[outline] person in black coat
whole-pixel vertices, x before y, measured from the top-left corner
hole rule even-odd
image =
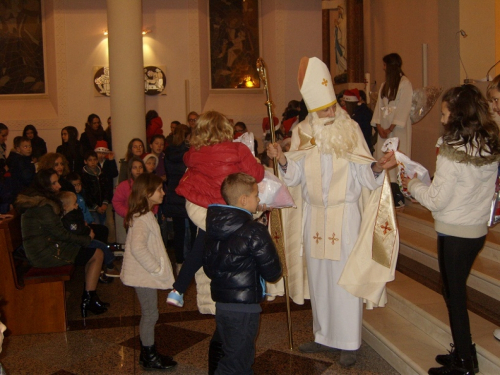
[[[172,143],[166,148],[164,161],[167,178],[167,183],[166,194],[164,199],[163,208],[166,217],[172,217],[174,235],[173,244],[178,271],[180,266],[184,261],[184,243],[186,228],[185,222],[188,220],[191,233],[191,245],[193,244],[196,236],[196,226],[189,218],[185,207],[186,201],[184,197],[177,194],[175,191],[186,170],[186,166],[183,161],[184,154],[189,150],[189,146],[185,139],[190,132],[188,125],[179,125],[175,128]]]
[[[7,159],[7,163],[11,175],[13,191],[13,195],[14,197],[24,189],[30,186],[36,174],[35,166],[31,157],[32,151],[31,142],[28,138],[19,136],[14,138],[14,148],[10,153]]]
[[[259,202],[257,182],[253,177],[243,173],[237,173],[227,176],[221,187],[221,193],[227,205],[210,205],[207,212],[205,246],[203,261],[204,271],[211,280],[211,295],[216,304],[216,332],[213,336],[220,336],[224,355],[216,367],[221,373],[242,374],[249,374],[254,360],[255,350],[254,342],[258,331],[261,308],[260,303],[265,298],[265,281],[274,282],[280,278],[282,270],[279,258],[270,234],[265,226],[253,220],[252,213],[256,213]]]
[[[61,131],[62,144],[56,148],[56,152],[63,155],[66,159],[68,164],[69,171],[81,174],[84,164],[82,147],[81,146],[80,141],[78,141],[78,131],[75,127],[71,126],[66,126]]]
[[[38,132],[34,125],[26,125],[23,131],[23,136],[31,140],[32,152],[31,156],[35,164],[40,157],[47,153],[46,142],[42,138],[38,136]]]

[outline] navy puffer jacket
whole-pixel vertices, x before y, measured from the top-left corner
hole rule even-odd
[[[252,215],[247,211],[233,206],[209,205],[207,213],[207,226],[203,262],[205,274],[211,279],[211,295],[214,302],[231,303],[242,303],[251,304],[260,303],[264,297],[260,277],[269,282],[278,281],[282,271],[280,261],[273,242],[265,226],[253,220]]]

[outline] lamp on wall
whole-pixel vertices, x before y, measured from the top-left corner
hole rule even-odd
[[[475,82],[473,80],[468,78],[468,74],[465,67],[463,62],[461,58],[459,44],[458,42],[457,47],[457,51],[459,59],[466,75],[466,77],[464,80],[464,84],[467,84]],[[464,38],[465,38],[469,35],[462,29],[460,29],[456,34],[456,35],[459,40],[459,35],[460,35]]]
[[[142,35],[144,36],[152,32],[151,31],[150,29],[143,29],[142,31]],[[108,36],[109,33],[107,29],[105,30],[104,30],[103,34],[104,36]]]

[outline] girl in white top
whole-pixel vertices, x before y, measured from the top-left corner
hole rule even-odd
[[[402,70],[402,58],[396,53],[392,53],[383,57],[386,80],[382,85],[379,91],[378,99],[373,114],[371,125],[377,128],[378,134],[378,141],[375,147],[375,152],[374,156],[377,161],[384,155],[381,148],[386,138],[399,137],[399,150],[411,158],[411,137],[412,133],[410,115],[413,91],[411,83]],[[396,167],[388,172],[392,182],[396,182]]]
[[[466,284],[473,262],[485,243],[491,202],[495,189],[495,184],[500,157],[499,130],[490,113],[488,103],[479,90],[474,85],[464,85],[447,90],[443,97],[441,121],[444,127],[444,135],[438,142],[439,150],[433,182],[429,187],[416,178],[403,180],[403,184],[420,203],[432,212],[435,222],[435,228],[438,233],[438,260],[443,283],[443,294],[448,310],[453,341],[451,353],[447,355],[438,355],[435,360],[444,366],[430,369],[428,373],[432,375],[443,374],[473,374],[479,371],[475,347],[472,343],[467,307]]]
[[[171,289],[174,280],[172,268],[163,242],[158,223],[152,211],[153,206],[161,203],[165,194],[163,190],[163,180],[155,174],[145,173],[137,177],[128,200],[128,211],[124,221],[125,225],[128,230],[122,269],[120,277],[124,284],[135,288],[141,307],[140,335],[141,341],[141,352],[139,360],[140,366],[146,370],[158,369],[165,370],[173,367],[177,364],[171,357],[160,355],[155,349],[154,328],[159,316],[158,309],[158,294],[157,289]]]

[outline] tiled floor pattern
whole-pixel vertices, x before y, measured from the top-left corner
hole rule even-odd
[[[140,308],[133,289],[125,286],[117,278],[112,284],[99,286],[98,292],[102,300],[112,303],[108,313],[98,316],[89,316],[85,328],[79,315],[79,308],[83,275],[82,270],[77,270],[73,279],[67,283],[69,332],[64,333],[12,336],[6,338],[0,360],[9,375],[25,374],[43,375],[48,374],[66,375],[75,374],[143,374],[138,364]],[[291,374],[295,375],[344,374],[398,374],[395,370],[364,342],[359,352],[357,364],[350,369],[342,369],[338,363],[339,353],[302,354],[297,350],[289,351],[286,316],[285,298],[277,298],[272,302],[264,302],[254,368],[255,374]],[[162,353],[172,355],[179,364],[174,370],[167,373],[189,375],[207,374],[209,342],[215,326],[213,316],[200,314],[197,310],[195,286],[191,286],[186,295],[185,306],[181,309],[165,304],[166,292],[161,291],[159,297],[160,318],[156,328],[156,339],[158,350]],[[296,347],[301,343],[313,340],[310,304],[302,306],[292,304],[293,340]]]

